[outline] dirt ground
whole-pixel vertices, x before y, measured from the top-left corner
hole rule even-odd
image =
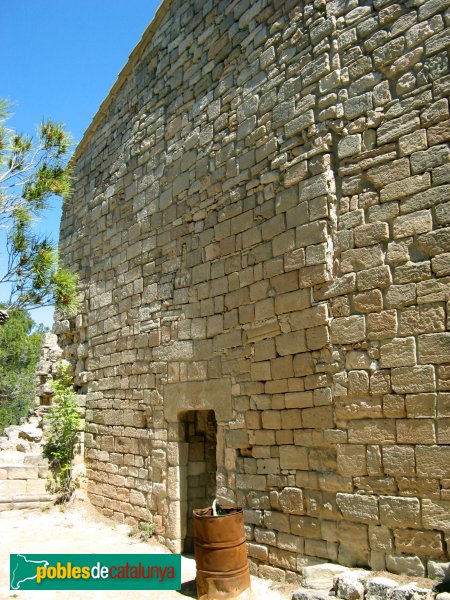
[[[169,553],[166,548],[153,541],[143,542],[128,536],[129,526],[118,525],[102,516],[86,502],[78,501],[64,510],[55,507],[48,511],[32,510],[21,510],[0,512],[0,600],[7,600],[15,598],[21,600],[68,600],[142,600],[174,600],[184,598],[196,598],[195,587],[195,561],[189,557],[182,557],[182,589],[178,591],[66,591],[45,592],[45,598],[42,591],[10,591],[9,586],[9,553],[33,554],[58,553],[107,553],[128,554]],[[252,592],[248,600],[289,600],[295,588],[252,577]]]

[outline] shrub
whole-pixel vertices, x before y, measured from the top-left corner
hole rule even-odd
[[[46,436],[46,440],[43,450],[44,456],[49,460],[51,472],[48,485],[49,491],[58,495],[60,503],[68,500],[76,486],[76,482],[72,479],[72,462],[79,438],[80,418],[78,413],[77,396],[73,388],[73,378],[71,366],[65,362],[58,365],[56,378],[52,383],[54,394],[51,407],[48,416],[48,430]]]
[[[46,329],[41,326],[37,326],[27,311],[10,311],[8,320],[0,326],[0,437],[7,426],[19,424],[21,418],[26,417],[34,407],[35,395],[35,378],[36,366],[39,359],[42,336]]]
[[[140,522],[137,528],[135,527],[130,530],[128,535],[131,537],[136,537],[145,542],[146,542],[153,536],[154,530],[154,524],[152,520],[151,515],[148,522]]]

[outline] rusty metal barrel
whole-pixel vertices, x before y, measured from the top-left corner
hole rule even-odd
[[[223,515],[213,516],[211,508],[194,510],[194,548],[197,571],[196,583],[197,587],[197,595],[199,600],[244,600],[248,595],[250,588],[250,579],[242,508],[230,508],[226,507]]]

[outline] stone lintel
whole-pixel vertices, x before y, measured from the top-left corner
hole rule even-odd
[[[231,380],[223,378],[206,381],[198,381],[184,382],[164,385],[164,414],[167,421],[177,421],[180,413],[193,410],[214,410],[217,422],[224,422],[232,419],[231,389]]]

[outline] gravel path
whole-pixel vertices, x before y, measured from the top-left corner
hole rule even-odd
[[[192,558],[182,557],[182,591],[65,591],[45,592],[45,599],[41,591],[9,591],[9,553],[37,554],[48,553],[110,553],[124,554],[155,553],[169,553],[166,548],[153,541],[143,542],[128,536],[129,527],[122,525],[118,525],[102,516],[86,502],[79,502],[63,510],[55,507],[48,511],[30,510],[7,511],[0,513],[0,600],[16,598],[23,600],[68,600],[144,600],[165,600],[187,598],[196,598],[195,589],[195,563]],[[292,588],[252,577],[252,591],[249,600],[287,600],[291,598]]]

